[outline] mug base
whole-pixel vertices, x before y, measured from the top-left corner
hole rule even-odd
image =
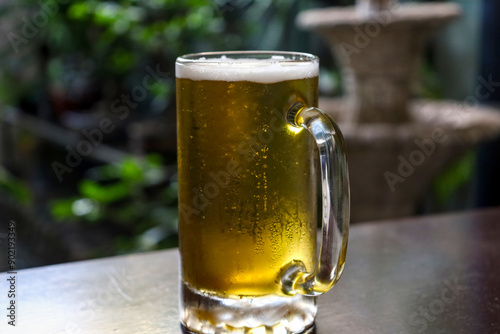
[[[302,332],[296,334],[316,334],[316,328],[314,322],[313,325],[307,328]],[[181,334],[199,334],[190,330],[181,323],[180,324]],[[220,332],[215,332],[218,333]],[[226,332],[221,332],[224,333]]]
[[[316,298],[301,295],[289,296],[276,296],[278,295],[241,298],[222,298],[195,290],[182,281],[181,285],[180,312],[181,323],[184,333],[212,334],[233,333],[243,334],[264,333],[282,334],[289,333],[313,333],[315,315],[317,311]]]

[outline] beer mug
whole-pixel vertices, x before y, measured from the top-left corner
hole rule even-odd
[[[183,328],[196,333],[298,333],[312,328],[317,310],[315,297],[330,289],[338,280],[344,267],[348,235],[349,213],[349,186],[344,142],[338,126],[317,107],[319,61],[316,56],[303,53],[302,52],[225,52],[190,54],[178,58],[176,62],[179,200],[180,294],[180,317]],[[318,219],[323,226],[317,247]]]

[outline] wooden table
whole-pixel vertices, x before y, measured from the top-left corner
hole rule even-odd
[[[405,219],[356,225],[351,231],[346,267],[342,278],[333,291],[319,298],[319,314],[317,319],[316,334],[365,333],[411,334],[416,333],[500,333],[500,208],[476,212]],[[83,333],[107,334],[180,333],[178,317],[178,250],[170,250],[43,267],[19,271],[17,275],[18,304],[17,325],[14,329],[6,324],[6,273],[1,273],[0,294],[1,315],[0,333],[72,334]]]

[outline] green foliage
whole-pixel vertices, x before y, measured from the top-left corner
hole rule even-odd
[[[80,181],[79,186],[79,196],[73,198],[56,200],[51,203],[51,213],[54,219],[61,221],[85,222],[91,224],[105,224],[117,227],[122,232],[116,237],[115,244],[118,253],[124,252],[156,249],[176,245],[176,239],[178,215],[177,208],[177,183],[175,179],[169,180],[160,156],[151,155],[142,160],[135,158],[128,158],[118,164],[100,166],[89,171],[89,177]]]
[[[145,74],[144,67],[160,65],[163,70],[173,74],[175,58],[184,53],[228,48],[226,36],[233,34],[224,13],[213,0],[185,0],[181,1],[163,0],[75,0],[64,4],[57,4],[56,12],[48,16],[47,23],[37,27],[37,33],[18,46],[18,53],[8,42],[1,51],[0,58],[4,65],[0,71],[0,99],[9,104],[16,105],[27,100],[36,103],[43,100],[51,100],[43,96],[48,91],[56,90],[70,96],[81,94],[82,81],[101,94],[99,98],[110,101],[122,92],[130,91]],[[25,17],[27,21],[33,23],[33,14],[43,13],[42,2],[35,0],[21,0],[6,3],[0,10],[0,17],[7,19],[12,16]],[[174,93],[174,77],[172,75],[151,92],[153,98],[161,98],[164,103],[145,105],[139,110],[148,113],[160,113],[172,101]],[[17,20],[11,31],[22,38],[25,21]],[[244,39],[229,46],[237,49],[243,47]],[[235,34],[240,32],[237,28]]]
[[[177,56],[187,53],[220,50],[263,49],[308,50],[311,44],[303,31],[298,32],[294,20],[295,14],[316,4],[292,0],[262,1],[248,0],[73,0],[63,4],[58,3],[56,12],[48,16],[47,23],[39,27],[37,33],[19,46],[20,52],[15,52],[8,42],[0,57],[4,65],[0,71],[0,98],[10,104],[17,105],[27,100],[32,104],[50,100],[55,97],[83,95],[81,87],[92,87],[96,96],[90,98],[105,100],[107,105],[123,92],[129,92],[144,76],[145,67],[160,64],[163,70],[172,74],[151,92],[151,99],[144,101],[137,111],[145,113],[161,113],[174,99],[174,64]],[[35,13],[43,13],[42,2],[36,0],[9,1],[0,12],[0,17],[4,18],[25,16],[30,23]],[[17,20],[11,31],[23,37],[24,20]]]
[[[4,168],[0,165],[0,191],[8,196],[12,199],[22,204],[28,204],[32,201],[32,197],[29,188],[21,181],[15,177]]]
[[[455,193],[457,193],[459,189],[468,183],[472,177],[475,166],[475,152],[469,152],[460,160],[449,168],[433,182],[433,191],[436,198],[437,205],[442,208],[448,203]]]
[[[223,23],[213,4],[210,0],[194,0],[180,1],[158,0],[116,1],[100,1],[75,1],[67,8],[66,17],[75,25],[83,25],[94,28],[96,32],[93,49],[107,56],[107,65],[114,71],[126,71],[145,54],[175,57],[182,53],[187,52],[193,48],[193,43],[203,43],[204,41],[217,42],[217,34],[221,33]],[[117,47],[119,45],[128,47]]]

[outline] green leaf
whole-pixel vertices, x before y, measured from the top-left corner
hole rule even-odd
[[[123,179],[127,181],[139,182],[143,180],[144,178],[144,172],[141,168],[140,164],[136,159],[130,158],[121,162],[121,170]]]
[[[83,180],[79,185],[79,190],[82,195],[87,198],[93,199],[101,203],[111,203],[116,201],[121,200],[129,196],[130,192],[130,188],[127,183],[120,182],[109,185],[101,185],[93,181],[89,180]]]
[[[58,221],[61,221],[75,218],[72,208],[73,202],[79,198],[71,198],[73,199],[69,199],[55,200],[50,202],[49,206],[52,217]]]
[[[443,173],[434,183],[433,189],[437,200],[440,205],[444,205],[452,195],[454,193],[462,186],[468,182],[473,174],[475,163],[475,152],[469,152],[460,160]]]
[[[71,19],[80,20],[87,17],[90,13],[90,9],[88,4],[85,2],[78,2],[71,5],[68,10],[67,16]]]

